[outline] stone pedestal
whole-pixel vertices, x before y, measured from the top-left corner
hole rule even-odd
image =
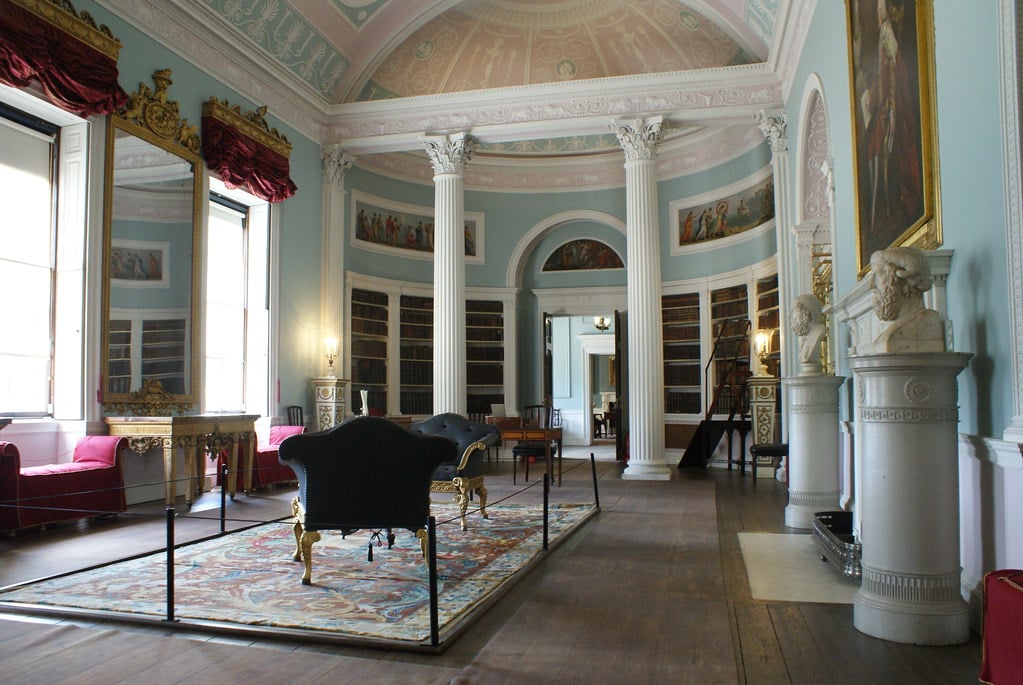
[[[325,430],[341,423],[345,418],[345,390],[348,380],[330,376],[312,378],[312,383],[314,387],[317,420],[316,425],[318,430]]]
[[[957,436],[958,413],[956,377],[971,359],[969,354],[944,352],[896,354],[874,354],[848,357],[855,375],[857,400],[855,452],[856,466],[859,471],[857,498],[862,549],[862,584],[854,600],[854,626],[863,633],[886,640],[911,644],[942,645],[964,643],[969,637],[968,606],[963,600],[961,586]]]
[[[785,525],[793,528],[812,529],[815,512],[839,510],[838,405],[838,390],[845,377],[816,375],[786,378],[782,381],[786,396],[786,424],[788,428],[788,488],[789,502],[785,510]]]
[[[777,393],[778,379],[769,375],[755,375],[748,378],[750,397],[752,440],[751,444],[771,444],[777,442],[775,417],[777,404]],[[765,464],[759,464],[754,461],[751,465],[755,478],[773,478],[775,474],[775,466],[772,460]],[[746,455],[741,455],[744,460]]]

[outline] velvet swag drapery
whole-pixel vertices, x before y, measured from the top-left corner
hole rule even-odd
[[[202,150],[207,166],[219,176],[229,188],[240,187],[270,203],[278,203],[292,196],[298,189],[290,177],[290,158],[291,146],[283,135],[267,126],[264,117],[267,107],[261,107],[255,111],[243,114],[238,106],[232,106],[213,97],[204,104],[202,122]]]
[[[23,89],[37,79],[50,101],[62,109],[83,116],[110,113],[127,103],[127,95],[118,82],[117,60],[121,44],[105,25],[97,27],[87,11],[78,15],[68,0],[0,0],[0,83]]]

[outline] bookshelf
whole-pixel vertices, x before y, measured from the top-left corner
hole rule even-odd
[[[128,393],[140,389],[144,380],[153,378],[160,381],[166,391],[173,394],[185,394],[189,369],[189,359],[186,353],[186,342],[189,338],[189,320],[179,311],[112,309],[109,327],[108,373],[109,379],[108,387],[111,393]]]
[[[471,414],[488,414],[492,405],[505,403],[504,372],[505,351],[504,346],[504,302],[496,300],[479,300],[471,299],[466,301],[466,350],[467,410]]]
[[[361,413],[360,390],[369,389],[370,412],[423,418],[434,414],[434,333],[436,312],[432,285],[383,278],[348,272],[346,288],[347,310],[345,338],[351,344],[346,344],[344,368],[351,368],[351,382],[347,388],[351,412]],[[465,287],[465,361],[466,413],[489,413],[493,403],[515,407],[515,388],[505,385],[507,379],[514,378],[516,358],[505,342],[514,339],[516,290],[512,288]]]
[[[400,299],[399,376],[400,380],[399,395],[400,414],[405,415],[432,415],[433,400],[433,298],[401,294]]]
[[[387,380],[389,299],[387,293],[363,289],[353,289],[351,295],[351,387],[368,390],[369,409],[373,412],[386,413],[388,385]],[[353,392],[350,406],[354,415],[363,413],[362,401],[360,392]]]
[[[750,374],[749,302],[747,284],[743,283],[710,291],[711,315],[711,339],[713,360],[707,399],[708,406],[713,400],[713,394],[726,378],[726,374],[731,374],[718,399],[715,415],[727,415],[738,398],[734,396],[745,377]]]
[[[770,354],[765,361],[769,372],[772,376],[778,377],[780,364],[779,303],[778,276],[774,275],[756,280],[756,330],[767,330],[772,333]]]
[[[699,292],[662,296],[662,334],[666,414],[699,414],[702,410],[701,376],[702,370],[700,304]]]

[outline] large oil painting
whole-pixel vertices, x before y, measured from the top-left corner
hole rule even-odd
[[[409,258],[432,259],[434,248],[434,216],[432,208],[408,204],[378,197],[357,191],[353,191],[351,206],[352,216],[352,245],[368,250],[399,255]],[[483,213],[466,211],[464,215],[463,238],[466,263],[484,264],[484,238]]]
[[[865,275],[872,252],[892,246],[908,245],[928,249],[941,245],[938,193],[937,157],[935,153],[932,58],[930,38],[933,32],[933,0],[846,0],[848,13],[857,223],[859,276]]]

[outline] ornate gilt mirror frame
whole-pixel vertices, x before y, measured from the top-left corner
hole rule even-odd
[[[168,69],[154,72],[155,90],[141,82],[126,107],[108,118],[104,199],[102,360],[102,401],[107,412],[157,416],[189,411],[198,402],[201,311],[201,224],[204,198],[198,127],[179,117],[178,104],[167,97],[172,72]],[[188,236],[181,235],[187,224]]]

